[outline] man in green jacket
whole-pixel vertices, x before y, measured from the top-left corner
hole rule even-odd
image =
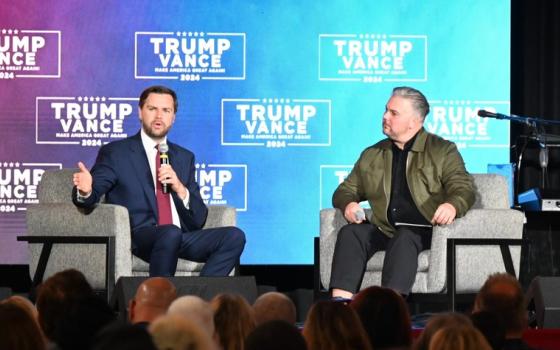
[[[333,206],[341,210],[349,224],[344,226],[338,234],[333,260],[330,286],[333,297],[351,298],[359,289],[367,261],[379,250],[386,250],[382,274],[382,285],[405,295],[409,293],[414,283],[417,267],[417,257],[420,252],[430,247],[433,225],[447,225],[465,214],[475,201],[474,187],[472,178],[465,169],[464,162],[454,143],[423,130],[423,122],[429,111],[429,105],[424,95],[418,90],[408,87],[396,87],[386,105],[383,121],[383,132],[388,138],[364,150],[348,177],[339,185],[333,196]],[[371,218],[365,218],[359,203],[366,200],[370,203],[373,213]]]

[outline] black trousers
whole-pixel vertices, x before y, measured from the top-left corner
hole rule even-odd
[[[422,251],[430,248],[432,228],[400,226],[394,236],[390,238],[370,223],[345,225],[338,233],[332,264],[330,287],[344,290],[355,293],[359,290],[368,260],[378,251],[386,250],[382,272],[382,286],[392,289],[404,295],[409,294],[414,283],[418,265],[418,255]]]

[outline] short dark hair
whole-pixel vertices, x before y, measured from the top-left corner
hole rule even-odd
[[[136,324],[125,324],[118,322],[113,322],[98,332],[93,341],[91,349],[96,350],[108,350],[112,349],[129,350],[157,350],[157,349],[146,327]]]
[[[505,326],[502,319],[494,313],[489,311],[479,311],[474,313],[470,317],[474,326],[483,334],[493,349],[502,349],[505,341],[505,332],[506,334]]]
[[[57,324],[52,340],[62,349],[88,349],[90,348],[95,336],[101,329],[115,321],[116,315],[108,304],[106,300],[95,294],[71,300],[63,310],[64,314]]]
[[[37,296],[36,305],[39,315],[39,323],[46,336],[51,340],[55,339],[55,333],[57,326],[66,315],[66,311],[73,301],[88,296],[93,295],[93,289],[83,274],[79,271],[75,269],[69,269],[57,273],[51,276],[39,286]]]
[[[475,305],[478,306],[479,311],[487,311],[492,312],[502,319],[507,332],[516,331],[522,331],[526,326],[526,315],[524,295],[522,287],[515,277],[506,273],[497,273],[490,275],[476,296]]]
[[[420,115],[423,120],[428,114],[430,110],[428,101],[424,95],[419,90],[409,87],[404,86],[402,87],[396,87],[393,89],[392,96],[399,96],[411,100],[412,104],[414,108]]]
[[[305,340],[299,330],[294,325],[282,320],[273,320],[271,321],[266,321],[255,328],[247,337],[245,343],[245,349],[250,350],[267,349],[271,350],[290,349],[299,349],[304,350],[307,348]]]
[[[365,289],[356,294],[349,305],[356,311],[369,338],[373,349],[389,347],[410,347],[412,343],[411,322],[407,306],[401,295],[388,288],[377,286],[373,286]]]
[[[303,335],[306,340],[309,349],[319,349],[323,348],[328,349],[372,349],[367,335],[355,310],[348,305],[343,303],[326,300],[320,300],[311,306],[304,324]]]
[[[139,100],[139,107],[142,108],[145,103],[146,100],[151,93],[160,94],[167,94],[171,96],[172,96],[174,103],[174,113],[177,113],[178,109],[178,101],[176,93],[171,89],[167,87],[159,85],[155,85],[157,86],[152,86],[145,89],[141,94]]]

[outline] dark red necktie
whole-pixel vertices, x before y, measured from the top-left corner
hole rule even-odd
[[[163,193],[161,183],[157,180],[159,171],[161,165],[160,154],[159,149],[156,153],[156,197],[158,212],[158,224],[161,225],[172,224],[171,200],[169,193]],[[156,150],[158,147],[156,145]]]

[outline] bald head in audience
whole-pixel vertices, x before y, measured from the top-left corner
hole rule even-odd
[[[276,292],[269,292],[259,296],[253,305],[254,312],[257,326],[258,325],[268,321],[277,320],[282,320],[294,325],[296,321],[296,308],[292,300],[284,294]]]
[[[176,315],[192,321],[199,325],[212,337],[215,333],[214,318],[214,313],[210,304],[197,296],[191,295],[187,295],[178,298],[171,303],[167,312],[168,315]]]
[[[153,277],[147,279],[141,283],[137,290],[135,297],[129,301],[129,319],[131,323],[150,323],[156,318],[166,313],[169,306],[177,297],[176,289],[172,282],[165,278],[161,277]]]

